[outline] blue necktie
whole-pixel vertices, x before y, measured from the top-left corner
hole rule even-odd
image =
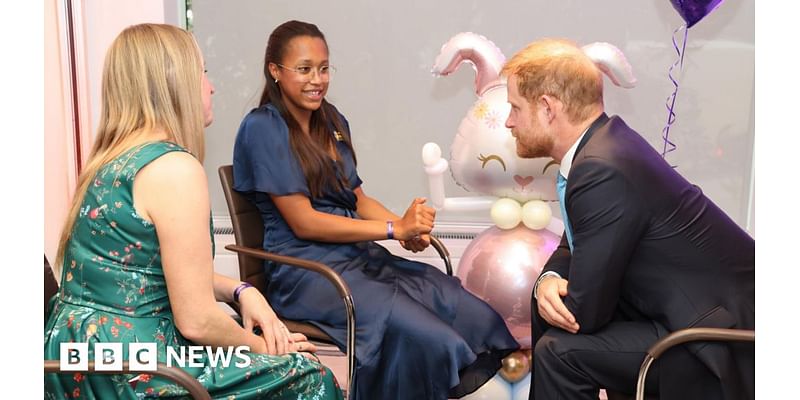
[[[559,198],[560,204],[560,208],[566,233],[569,246],[572,252],[573,249],[571,226],[569,222],[566,210],[565,201],[565,196],[567,180],[559,171],[557,181],[557,193]]]

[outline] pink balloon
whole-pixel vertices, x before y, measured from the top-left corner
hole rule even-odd
[[[539,230],[532,230],[522,226],[509,230],[503,230],[493,225],[474,238],[466,249],[458,265],[457,275],[466,289],[492,306],[503,318],[512,334],[523,348],[530,348],[532,343],[531,330],[531,295],[533,286],[543,267],[560,242],[559,236],[545,229]]]

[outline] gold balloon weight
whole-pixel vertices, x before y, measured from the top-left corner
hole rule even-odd
[[[502,378],[511,383],[515,383],[525,378],[530,371],[530,363],[528,355],[525,350],[521,350],[512,353],[502,360],[502,366],[499,372]]]

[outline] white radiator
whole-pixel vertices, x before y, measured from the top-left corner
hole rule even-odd
[[[492,225],[488,224],[469,224],[437,223],[434,233],[442,242],[450,254],[452,267],[456,275],[458,264],[462,255],[469,244],[478,234]],[[214,217],[214,234],[216,246],[215,259],[215,269],[219,273],[238,279],[238,262],[235,254],[225,249],[226,245],[235,243],[229,217],[220,218]],[[403,249],[397,241],[393,240],[378,241],[392,253],[406,258],[431,264],[444,271],[444,262],[432,247],[416,254]]]

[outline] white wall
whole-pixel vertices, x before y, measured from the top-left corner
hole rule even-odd
[[[472,69],[463,67],[451,77],[434,79],[429,71],[442,45],[457,32],[472,31],[488,37],[509,57],[529,42],[545,36],[567,37],[583,44],[598,41],[614,43],[626,54],[640,83],[634,90],[624,90],[607,84],[606,107],[609,114],[619,114],[660,152],[662,144],[660,137],[667,115],[664,102],[673,89],[666,72],[676,58],[672,43],[672,31],[684,22],[667,1],[645,0],[590,1],[498,0],[494,1],[462,0],[411,0],[393,3],[358,0],[314,2],[244,0],[233,3],[210,0],[193,0],[194,30],[205,56],[211,78],[217,89],[214,99],[215,123],[208,129],[206,165],[215,216],[228,214],[215,169],[231,162],[234,137],[242,116],[255,106],[262,87],[263,54],[269,32],[289,18],[313,22],[326,34],[337,71],[327,96],[349,118],[365,190],[396,212],[402,212],[413,197],[428,194],[420,154],[424,142],[436,141],[447,155],[459,122],[475,100]],[[754,106],[754,1],[727,1],[690,30],[676,107],[677,118],[670,135],[679,148],[667,157],[683,175],[696,184],[743,228],[750,210]],[[488,212],[461,215],[440,213],[439,222],[488,222]],[[447,196],[469,195],[448,178]]]

